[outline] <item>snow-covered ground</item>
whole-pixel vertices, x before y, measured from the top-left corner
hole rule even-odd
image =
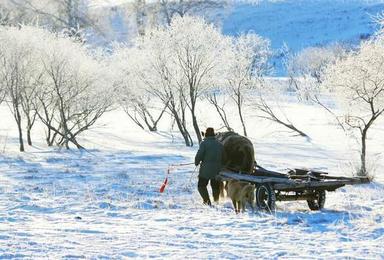
[[[269,259],[285,258],[358,259],[384,259],[384,182],[383,165],[384,126],[382,120],[369,135],[370,166],[375,176],[374,182],[366,185],[344,187],[328,194],[325,210],[318,212],[310,212],[305,202],[278,202],[276,214],[270,215],[262,212],[235,214],[229,201],[225,199],[212,208],[203,206],[196,188],[197,182],[195,168],[190,166],[172,170],[168,185],[163,195],[158,192],[169,164],[191,162],[197,149],[184,147],[181,138],[174,132],[170,131],[170,124],[166,119],[161,126],[161,133],[151,133],[137,129],[122,111],[111,111],[103,117],[101,123],[81,139],[88,151],[48,149],[37,134],[41,129],[35,131],[35,145],[23,153],[17,152],[16,127],[4,103],[0,108],[0,258],[16,258],[116,258],[135,257],[139,258],[212,259],[262,258]],[[328,171],[333,174],[351,176],[357,156],[354,144],[332,126],[326,113],[316,107],[297,103],[291,97],[282,106],[295,124],[311,136],[311,140],[293,136],[284,129],[256,117],[255,112],[249,107],[246,116],[258,163],[267,168],[283,171],[287,168],[306,166]],[[202,127],[210,126],[219,127],[217,117],[211,108],[201,107],[200,118]],[[230,120],[235,123],[236,114],[231,112]]]

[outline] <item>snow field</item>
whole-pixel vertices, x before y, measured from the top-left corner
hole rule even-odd
[[[324,210],[320,212],[310,212],[305,202],[278,202],[276,215],[258,212],[235,215],[228,199],[211,208],[202,205],[196,187],[197,181],[193,166],[183,167],[172,170],[165,192],[161,195],[158,190],[165,177],[166,170],[169,164],[191,162],[198,147],[186,148],[175,131],[171,132],[168,120],[162,122],[160,133],[151,133],[137,129],[121,111],[114,111],[105,115],[99,123],[99,128],[93,129],[81,139],[89,151],[48,149],[38,137],[39,127],[35,130],[35,147],[27,147],[27,152],[23,154],[17,152],[16,131],[7,107],[3,105],[0,110],[2,122],[0,129],[3,150],[0,155],[0,258],[63,258],[67,259],[84,258],[174,258],[213,259],[262,258],[269,259],[286,258],[379,259],[383,257],[384,221],[383,174],[377,169],[374,183],[368,185],[348,186],[327,194],[327,202]],[[292,135],[276,125],[259,119],[250,106],[246,115],[251,138],[255,144],[257,161],[265,167],[283,171],[290,167],[306,166],[328,171],[335,175],[349,175],[353,172],[352,161],[355,156],[351,144],[341,133],[332,130],[327,115],[314,106],[294,103],[292,97],[286,97],[281,105],[297,126],[302,128],[313,138],[309,141]],[[374,155],[378,153],[375,165],[380,170],[384,164],[381,155],[383,125],[379,124],[372,133],[375,139],[370,141],[369,147]],[[200,112],[203,127],[220,125],[212,109],[206,106]],[[235,122],[236,113],[230,113],[230,122]]]

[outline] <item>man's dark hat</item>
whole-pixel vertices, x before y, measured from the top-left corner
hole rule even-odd
[[[212,127],[208,127],[206,130],[205,135],[205,137],[214,136],[215,136],[214,129]]]

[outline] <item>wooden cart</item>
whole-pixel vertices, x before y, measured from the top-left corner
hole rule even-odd
[[[360,184],[369,182],[368,178],[352,177],[354,178],[330,176],[325,172],[316,171],[305,169],[296,169],[290,170],[286,173],[281,173],[267,170],[261,167],[257,166],[252,173],[244,173],[227,170],[221,171],[217,178],[222,181],[236,180],[248,182],[256,185],[255,195],[257,208],[271,212],[275,210],[275,201],[287,201],[306,200],[311,210],[319,210],[323,208],[326,198],[326,191],[334,191],[339,188],[348,185]]]

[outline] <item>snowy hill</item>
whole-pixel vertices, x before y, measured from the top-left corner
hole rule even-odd
[[[242,4],[234,6],[232,13],[224,19],[223,27],[223,31],[228,34],[236,34],[250,30],[270,39],[274,48],[280,48],[285,42],[292,50],[297,51],[308,46],[321,45],[336,41],[351,42],[357,43],[360,39],[365,38],[372,34],[377,28],[372,18],[384,10],[384,3],[380,0],[375,1],[355,0],[286,0],[284,1],[275,1],[269,2],[265,1],[257,5]]]
[[[237,35],[243,32],[252,31],[271,40],[272,48],[277,51],[285,44],[295,53],[306,47],[326,44],[338,41],[355,44],[373,34],[377,27],[372,18],[384,10],[384,3],[380,0],[290,0],[266,1],[250,1],[258,4],[244,4],[248,1],[233,1],[228,10],[218,10],[216,15],[212,15],[211,19],[219,21],[223,28],[224,33],[230,35]],[[131,0],[99,0],[91,2],[89,7],[97,13],[104,13],[111,15],[108,19],[112,32],[110,37],[115,40],[122,41],[128,40],[135,31],[129,23],[133,23],[124,11],[119,10],[119,6],[123,6]],[[285,74],[281,64],[281,60],[277,59],[277,67],[274,73],[279,76]]]
[[[357,44],[361,39],[365,39],[374,33],[377,28],[373,18],[379,13],[384,10],[384,5],[383,1],[377,0],[368,1],[362,0],[285,0],[281,1],[264,1],[257,5],[243,4],[235,5],[232,12],[228,17],[224,18],[223,27],[224,34],[236,35],[242,32],[253,31],[271,40],[272,47],[278,51],[285,43],[293,52],[297,52],[308,46],[312,46],[328,44],[334,42],[343,42]],[[281,60],[277,59],[275,73],[280,76],[285,74],[281,64]]]

